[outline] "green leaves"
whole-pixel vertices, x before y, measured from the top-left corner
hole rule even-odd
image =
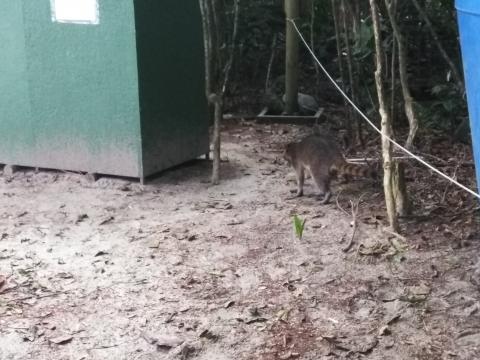
[[[305,227],[306,219],[301,219],[296,215],[294,215],[293,218],[293,223],[296,237],[301,240],[303,236],[303,232]]]

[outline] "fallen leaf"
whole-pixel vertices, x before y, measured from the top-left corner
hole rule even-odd
[[[430,287],[425,284],[419,284],[421,285],[411,287],[410,291],[412,294],[419,295],[426,295],[430,294],[431,290]]]
[[[386,324],[389,325],[395,322],[401,318],[401,314],[396,314],[391,317],[391,318],[387,320]]]
[[[100,226],[103,225],[107,224],[111,222],[115,219],[113,216],[110,216],[106,218],[99,223]]]
[[[300,355],[299,353],[291,352],[293,351],[289,351],[283,354],[278,356],[278,359],[281,360],[285,360],[298,358]]]
[[[169,323],[173,321],[173,318],[179,313],[175,312],[173,312],[165,319],[165,323]]]
[[[6,280],[6,276],[2,275],[0,275],[0,293],[2,292],[2,288],[5,286],[6,282],[7,278]]]
[[[288,309],[281,309],[277,314],[278,321],[279,320],[285,322],[287,322],[290,312],[290,310]]]
[[[355,338],[342,340],[335,343],[335,347],[356,353],[366,354],[372,351],[372,349],[376,347],[378,343],[377,337],[373,336],[364,336]]]
[[[214,207],[218,209],[227,210],[229,210],[233,208],[233,205],[227,202],[227,203],[222,204],[216,203]]]
[[[266,318],[260,317],[256,317],[258,318],[254,318],[246,321],[245,323],[247,324],[251,324],[259,322],[266,322],[267,320]]]
[[[82,222],[87,219],[88,219],[88,215],[86,214],[80,214],[79,216],[78,214],[77,220],[76,218],[75,224],[78,224]]]
[[[99,251],[93,256],[95,257],[102,256],[110,254],[109,253],[105,251]]]
[[[379,330],[379,336],[381,336],[390,335],[391,333],[390,329],[389,329],[388,325],[384,325],[386,326],[382,326]]]
[[[34,325],[30,327],[26,333],[24,333],[23,338],[22,336],[23,341],[27,341],[32,342],[36,340],[38,336],[37,337],[38,331],[38,327],[35,325]]]
[[[73,275],[71,273],[65,272],[61,272],[57,274],[57,277],[64,279],[69,279],[73,278]]]
[[[69,335],[65,335],[61,336],[49,339],[49,342],[59,345],[63,345],[68,343],[72,341],[73,337]]]
[[[236,219],[232,220],[228,222],[227,223],[226,225],[234,226],[235,225],[239,225],[244,223],[245,222],[241,220],[237,220]]]
[[[231,301],[227,301],[224,306],[225,309],[229,308],[234,305],[235,305],[235,301],[229,300]]]
[[[200,339],[201,338],[205,338],[214,341],[218,340],[218,335],[212,333],[210,330],[206,329],[199,334]]]
[[[477,313],[480,307],[480,304],[477,302],[471,306],[465,309],[464,312],[466,316],[471,316],[476,313]],[[1,291],[1,285],[0,287],[0,293]]]

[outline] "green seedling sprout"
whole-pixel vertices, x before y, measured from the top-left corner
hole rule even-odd
[[[297,215],[294,215],[293,218],[293,223],[296,236],[300,241],[302,239],[305,226],[306,219],[301,220]]]

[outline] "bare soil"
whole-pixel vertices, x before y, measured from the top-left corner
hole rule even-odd
[[[384,232],[383,201],[380,185],[366,180],[336,186],[332,204],[320,206],[310,179],[303,198],[290,199],[295,185],[293,175],[281,158],[282,144],[310,130],[292,126],[263,126],[246,123],[230,127],[225,134],[221,185],[209,185],[210,162],[199,160],[165,173],[143,186],[129,180],[104,177],[93,183],[78,173],[23,170],[0,178],[0,360],[92,359],[240,359],[480,359],[480,279],[478,217],[477,205],[472,201],[447,218],[441,216],[450,206],[425,208],[424,198],[437,205],[441,199],[429,197],[434,191],[444,192],[425,175],[422,189],[413,192],[417,214],[426,214],[404,221],[405,239]],[[302,240],[295,236],[292,224],[292,214],[307,220]],[[350,206],[360,202],[352,247],[344,252],[354,233]]]

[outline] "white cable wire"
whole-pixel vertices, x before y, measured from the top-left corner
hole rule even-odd
[[[294,20],[288,18],[287,21],[291,22],[300,38],[309,52],[317,63],[321,69],[336,88],[373,129],[383,136],[381,130],[366,116],[348,96],[341,88],[328,72],[318,59],[308,44],[299,30]],[[480,194],[479,194],[450,177],[434,167],[410,151],[399,144],[394,140],[387,136],[385,136],[388,140],[398,148],[409,155],[413,158],[436,173],[479,199],[480,199]]]

